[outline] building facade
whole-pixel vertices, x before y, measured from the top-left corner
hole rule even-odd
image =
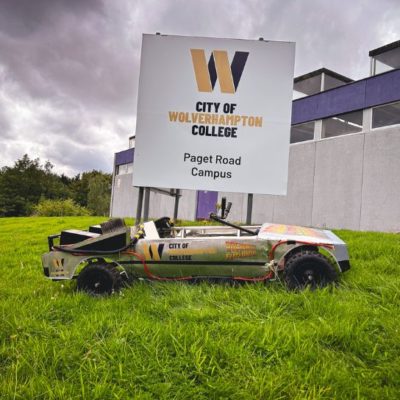
[[[287,196],[254,195],[252,205],[252,223],[273,222],[309,226],[358,230],[389,231],[400,232],[400,40],[370,52],[371,62],[371,77],[355,81],[326,69],[321,69],[294,79],[294,88],[297,98],[293,102],[288,184]],[[131,148],[115,154],[111,208],[111,216],[136,216],[138,189],[132,186],[132,173],[134,166],[134,143]],[[187,219],[205,218],[214,208],[214,204],[225,197],[233,203],[230,219],[242,222],[246,221],[248,194],[224,193],[182,190],[178,218]],[[149,216],[154,218],[173,214],[174,199],[158,192],[151,192]],[[266,171],[266,180],[270,171]]]

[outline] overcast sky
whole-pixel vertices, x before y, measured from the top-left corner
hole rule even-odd
[[[150,0],[146,1],[122,0],[0,0],[0,166],[11,165],[25,153],[32,157],[51,161],[55,166],[55,171],[71,176],[77,173],[94,169],[111,172],[114,153],[128,147],[128,137],[135,133],[137,90],[142,33],[155,33],[252,39],[260,38],[296,42],[295,77],[324,66],[356,80],[369,75],[369,50],[400,39],[400,0],[334,0],[252,0],[246,1],[224,0]]]

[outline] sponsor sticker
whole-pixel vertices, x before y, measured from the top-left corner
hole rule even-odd
[[[269,233],[282,235],[305,236],[318,238],[322,238],[327,239],[324,233],[320,231],[310,228],[288,225],[283,225],[277,224],[275,225],[270,225],[262,229],[262,233]]]
[[[226,259],[229,260],[241,258],[253,257],[256,256],[256,245],[244,243],[230,241],[226,241]]]

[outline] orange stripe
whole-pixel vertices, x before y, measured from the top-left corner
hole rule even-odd
[[[191,49],[191,53],[193,65],[197,83],[198,89],[201,92],[211,92],[212,90],[210,78],[207,64],[204,50],[200,49]]]
[[[151,248],[153,257],[153,260],[158,261],[160,261],[160,255],[158,251],[158,244],[151,244]]]
[[[149,250],[149,246],[147,245],[143,245],[143,250],[144,256],[146,260],[151,260],[151,258]]]
[[[216,50],[213,52],[215,63],[217,75],[219,81],[220,87],[222,93],[231,93],[231,94],[235,93],[235,90],[233,82],[232,73],[229,63],[227,51]]]

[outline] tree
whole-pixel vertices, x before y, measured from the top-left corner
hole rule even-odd
[[[111,195],[111,175],[109,174],[97,173],[99,174],[94,175],[89,178],[87,202],[87,206],[95,215],[102,216],[108,216],[109,212],[110,201]]]
[[[16,161],[13,167],[3,167],[0,171],[0,216],[11,216],[30,215],[34,207],[38,202],[41,197],[53,199],[56,198],[65,198],[69,197],[69,191],[66,185],[63,184],[58,176],[52,172],[53,165],[47,161],[43,167],[38,158],[31,160],[26,153],[21,159]]]
[[[0,171],[0,216],[18,216],[31,215],[40,200],[61,200],[72,199],[74,202],[83,207],[89,207],[92,212],[97,215],[108,215],[111,187],[111,175],[94,170],[90,172],[85,172],[72,178],[62,175],[58,175],[52,172],[53,165],[48,161],[42,166],[39,159],[30,159],[26,153],[21,159],[16,161],[13,167],[3,167]]]
[[[93,170],[89,172],[84,172],[79,175],[79,174],[72,178],[71,182],[69,186],[71,190],[73,200],[82,206],[87,207],[88,203],[89,183],[92,178],[98,175],[103,175],[102,171]]]

